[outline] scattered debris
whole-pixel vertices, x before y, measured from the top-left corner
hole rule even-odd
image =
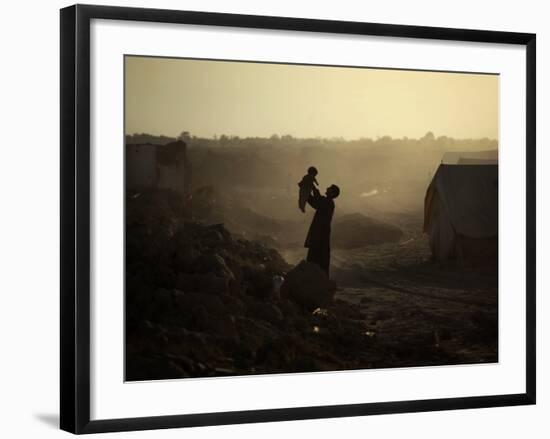
[[[316,315],[324,317],[326,317],[328,316],[328,312],[327,309],[317,308],[312,312],[312,315]]]
[[[363,279],[372,294],[354,294],[350,288],[336,292],[336,285],[315,265],[302,261],[292,268],[270,244],[231,233],[222,222],[200,223],[186,213],[188,205],[178,194],[168,190],[154,192],[146,190],[139,197],[127,196],[126,261],[126,378],[131,381],[174,378],[325,371],[446,364],[490,361],[496,359],[496,349],[490,350],[498,336],[498,318],[489,305],[490,297],[461,298],[448,294],[438,297],[429,291],[411,290],[410,285],[393,285],[393,279]],[[432,302],[438,304],[451,304],[457,315],[452,321],[418,305]]]
[[[146,191],[139,197],[129,196],[127,200],[126,261],[126,379],[141,380],[264,373],[354,369],[368,360],[361,360],[366,341],[360,335],[364,329],[358,321],[352,305],[333,300],[336,286],[318,266],[304,262],[293,268],[286,263],[277,251],[259,242],[239,238],[231,234],[223,224],[208,224],[182,219],[187,217],[180,212],[186,207],[172,191],[159,191],[155,194]]]

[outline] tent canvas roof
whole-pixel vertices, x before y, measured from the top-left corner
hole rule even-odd
[[[441,163],[449,165],[456,164],[478,164],[482,165],[493,164],[498,164],[498,150],[493,150],[480,151],[466,152],[446,152],[443,156]]]
[[[449,165],[441,164],[438,169],[426,193],[424,230],[428,232],[430,228],[431,214],[434,202],[434,197],[438,196],[446,211],[456,233],[467,237],[476,238],[493,237],[498,235],[498,165]]]

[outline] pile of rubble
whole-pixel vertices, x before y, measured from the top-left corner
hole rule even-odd
[[[368,366],[366,358],[367,345],[373,341],[364,336],[360,312],[346,303],[333,299],[336,287],[317,266],[304,262],[292,269],[276,251],[258,242],[234,238],[222,224],[210,225],[180,220],[175,216],[160,221],[152,210],[148,210],[149,215],[139,215],[141,200],[137,198],[127,200],[127,220],[126,243],[126,379],[141,380],[264,373],[334,370]],[[163,217],[169,212],[170,201],[164,204]]]

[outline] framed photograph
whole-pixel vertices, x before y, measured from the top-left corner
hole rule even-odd
[[[535,34],[212,13],[77,5],[61,9],[61,428],[74,433],[87,433],[535,404]]]

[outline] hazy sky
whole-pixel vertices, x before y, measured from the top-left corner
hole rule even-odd
[[[199,137],[212,137],[216,135],[258,136],[267,137],[273,134],[289,134],[296,137],[342,137],[350,139],[388,135],[395,137],[422,137],[426,132],[460,138],[498,137],[498,76],[353,68],[304,66],[136,57],[126,57],[126,134],[145,133],[175,136],[186,130]]]

